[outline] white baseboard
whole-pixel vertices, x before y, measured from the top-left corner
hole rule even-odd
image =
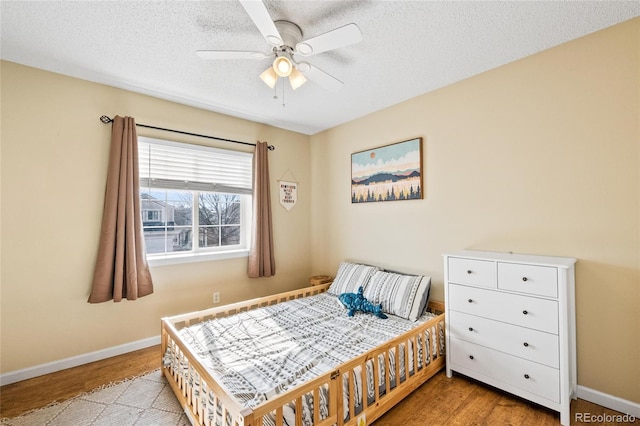
[[[593,389],[578,385],[576,392],[577,397],[579,398],[593,403],[619,412],[633,416],[637,419],[640,418],[640,404],[635,402],[616,397]]]
[[[43,364],[28,368],[0,374],[0,386],[2,386],[13,383],[70,368],[115,356],[145,348],[160,344],[161,340],[159,335],[157,336],[97,351]]]

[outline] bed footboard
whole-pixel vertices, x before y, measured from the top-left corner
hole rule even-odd
[[[179,340],[178,329],[199,322],[293,299],[325,292],[330,284],[325,284],[194,313],[162,319],[162,354],[169,348],[176,362],[164,364],[163,372],[193,424],[205,426],[279,426],[285,424],[324,426],[335,425],[359,425],[373,422],[445,366],[444,329],[444,305],[438,302],[430,302],[429,307],[437,316],[402,335],[369,351],[329,372],[264,402],[253,409],[243,407],[222,384],[218,383],[201,364],[196,356]]]
[[[342,365],[339,370],[343,379],[342,394],[337,399],[344,404],[341,410],[345,415],[338,420],[338,425],[355,425],[370,424],[381,416],[434,375],[445,367],[444,322],[443,303],[430,303],[430,312],[440,312],[436,317],[425,323],[383,345],[377,347],[357,358]],[[366,395],[361,399],[359,407],[356,398],[358,394]],[[366,381],[361,372],[368,370]]]

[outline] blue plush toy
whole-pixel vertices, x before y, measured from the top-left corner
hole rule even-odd
[[[358,293],[344,293],[339,295],[339,299],[344,306],[349,309],[348,316],[354,316],[355,311],[360,311],[366,313],[371,313],[382,319],[386,319],[388,317],[382,312],[382,308],[381,304],[377,305],[374,305],[363,296],[363,288],[362,286],[358,288]]]

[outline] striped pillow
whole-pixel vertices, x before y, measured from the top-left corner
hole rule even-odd
[[[423,313],[427,303],[430,287],[430,277],[420,276],[415,276],[379,271],[377,271],[364,288],[364,297],[375,305],[382,304],[382,308],[383,312],[395,315],[415,322]]]
[[[363,288],[373,275],[376,272],[380,270],[378,267],[366,265],[347,262],[342,262],[339,267],[335,278],[327,291],[330,294],[337,296],[343,293],[356,293],[361,285]]]

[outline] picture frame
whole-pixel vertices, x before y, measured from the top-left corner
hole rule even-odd
[[[351,154],[351,198],[352,204],[359,203],[422,199],[424,194],[422,158],[422,136]]]

